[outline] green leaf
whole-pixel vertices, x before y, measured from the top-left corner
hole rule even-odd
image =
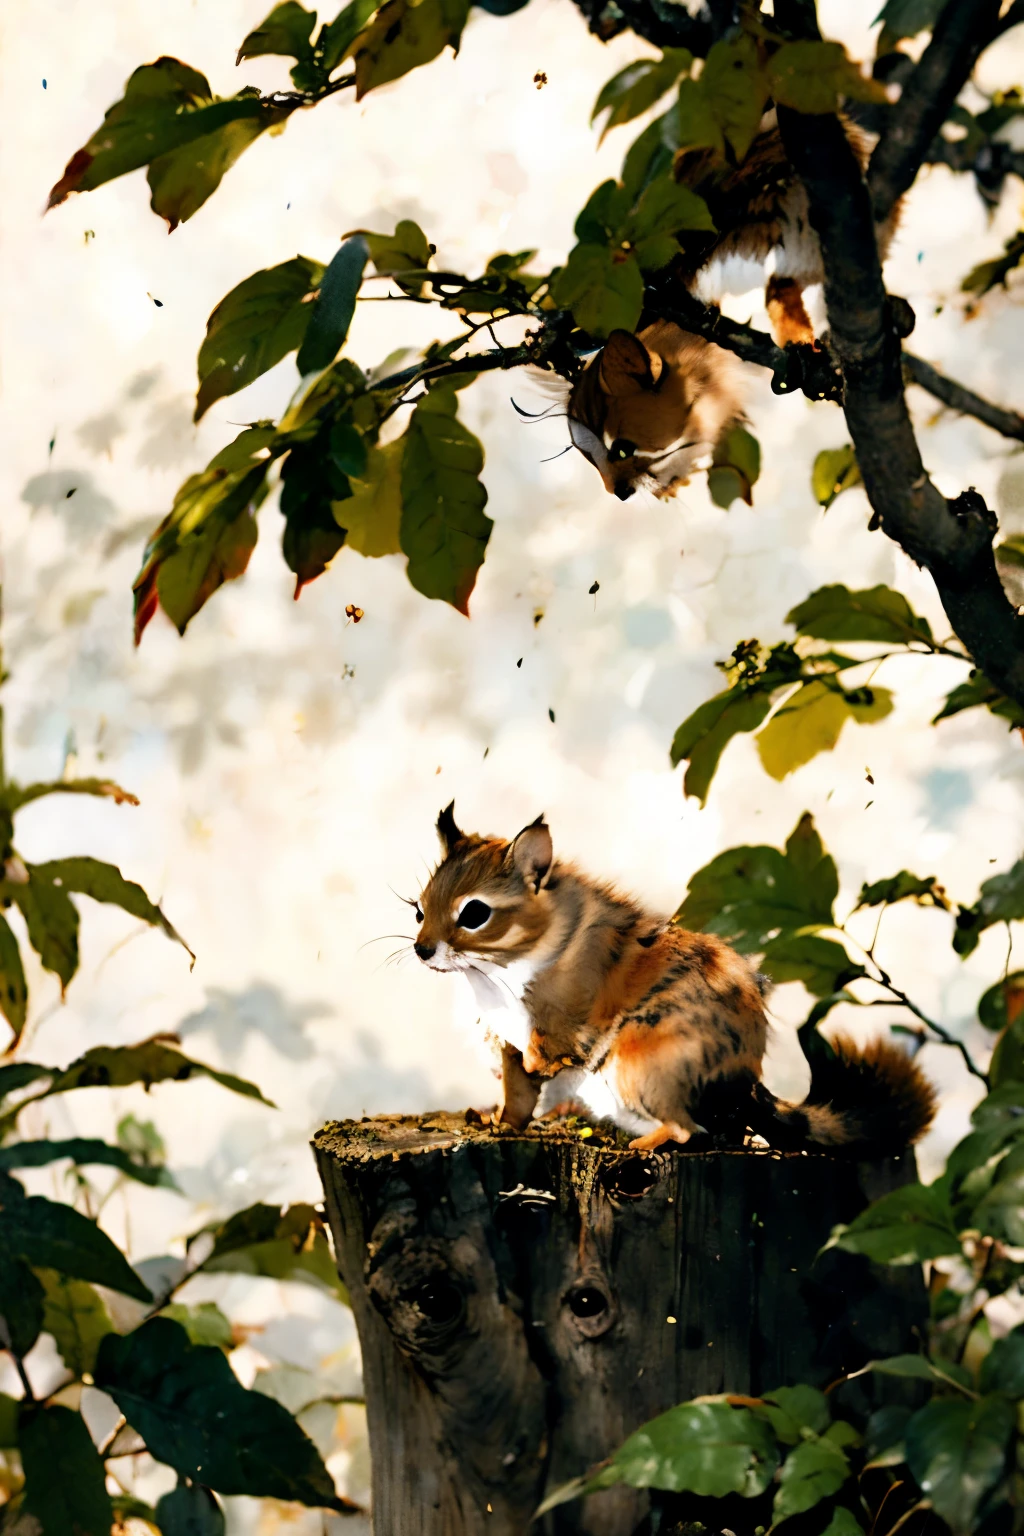
[[[843,1506],[839,1506],[835,1510],[830,1521],[821,1536],[864,1536],[863,1528],[852,1513]]]
[[[817,502],[827,509],[843,491],[863,484],[863,482],[852,445],[848,445],[834,450],[822,450],[816,455],[812,469],[812,491]]]
[[[13,1032],[15,1042],[20,1036],[26,1021],[28,992],[17,941],[6,919],[0,913],[0,1011]]]
[[[317,1450],[284,1408],[268,1397],[242,1388],[220,1348],[192,1344],[184,1328],[167,1318],[155,1317],[125,1337],[109,1334],[101,1344],[94,1375],[97,1387],[110,1395],[156,1459],[174,1468],[180,1474],[222,1493],[273,1497],[325,1508],[343,1508]]]
[[[779,781],[820,753],[834,748],[845,724],[851,719],[859,723],[873,723],[887,716],[892,711],[892,696],[889,690],[877,687],[845,691],[836,683],[816,679],[805,683],[783,703],[757,737],[758,752],[763,767],[770,776]]]
[[[63,1140],[41,1140],[12,1143],[0,1148],[0,1170],[45,1166],[68,1157],[76,1166],[95,1164],[115,1167],[126,1176],[148,1186],[178,1189],[174,1179],[165,1168],[148,1166],[139,1162],[122,1149],[93,1138],[72,1138]]]
[[[1015,1406],[1002,1396],[993,1395],[974,1403],[948,1400],[934,1401],[910,1417],[906,1432],[907,1463],[922,1492],[929,1498],[937,1514],[948,1523],[955,1536],[966,1536],[976,1528],[975,1521],[985,1496],[1002,1477],[1015,1421]]]
[[[953,1382],[969,1392],[972,1384],[971,1374],[956,1362],[948,1361],[934,1363],[925,1356],[918,1354],[904,1354],[869,1362],[862,1371],[904,1380],[920,1380],[932,1384]]]
[[[313,312],[297,357],[297,366],[301,374],[322,370],[330,365],[346,340],[368,255],[368,244],[362,236],[356,235],[345,240],[333,258],[322,279],[319,294],[312,306]]]
[[[666,173],[652,181],[641,195],[635,208],[627,216],[617,234],[621,234],[621,241],[634,245],[636,260],[643,271],[654,271],[668,264],[678,252],[678,243],[673,237],[682,230],[714,231],[714,225],[705,200]],[[612,250],[613,261],[622,252]]]
[[[104,1465],[80,1414],[62,1406],[22,1408],[19,1429],[19,1447],[25,1479],[25,1510],[37,1520],[46,1536],[110,1536],[113,1520],[112,1504],[106,1489]]]
[[[102,126],[69,161],[63,175],[50,192],[48,207],[59,206],[72,192],[89,191],[145,165],[152,165],[157,172],[153,200],[155,212],[165,211],[157,206],[160,186],[171,170],[168,160],[199,140],[220,140],[213,155],[208,147],[199,153],[210,160],[203,174],[208,189],[196,193],[193,212],[216,186],[223,171],[256,136],[285,119],[288,111],[263,104],[255,91],[244,91],[231,100],[215,100],[206,77],[174,58],[163,57],[134,71],[126,84],[124,96],[108,110]],[[176,197],[181,198],[181,165],[180,160],[174,175]],[[215,160],[221,162],[220,174],[209,184]],[[164,212],[174,228],[174,212]],[[236,133],[220,137],[230,126]]]
[[[44,1294],[42,1284],[26,1263],[13,1252],[0,1252],[0,1348],[10,1348],[18,1357],[27,1354],[36,1341],[43,1326],[43,1306]],[[0,1231],[2,1227],[3,1215],[0,1209]],[[4,1192],[0,1186],[0,1198],[4,1198]]]
[[[882,22],[885,30],[895,40],[907,37],[913,37],[923,31],[932,29],[947,0],[887,0],[876,20]]]
[[[996,1340],[981,1365],[979,1383],[982,1393],[1000,1392],[1013,1399],[1024,1399],[1024,1333],[1017,1328],[1007,1336]]]
[[[91,777],[32,783],[23,787],[10,780],[0,792],[0,805],[12,811],[40,799],[56,794],[80,794],[112,799],[118,804],[140,805],[138,798],[111,780]]]
[[[266,55],[279,55],[301,59],[310,59],[313,53],[310,37],[317,13],[308,11],[295,0],[285,0],[285,3],[277,5],[260,25],[248,34],[239,48],[236,58],[236,67],[243,59]]]
[[[671,167],[676,143],[675,132],[677,113],[675,109],[670,110],[648,125],[633,143],[623,160],[621,178],[630,205],[650,183]]]
[[[752,487],[759,477],[761,457],[759,442],[743,426],[733,426],[716,444],[708,480],[709,491],[715,504],[727,509],[737,498],[752,506]]]
[[[241,121],[233,121],[154,160],[146,176],[151,190],[151,209],[168,222],[170,232],[193,216],[217,188],[226,173],[248,147],[271,125],[260,119],[247,118]]]
[[[842,943],[813,934],[783,935],[766,945],[763,951],[761,965],[776,984],[800,981],[812,995],[823,998],[840,990],[849,982],[865,974],[864,966],[852,961]]]
[[[980,998],[977,1011],[979,1020],[983,1026],[993,1032],[1001,1032],[1024,1011],[1024,971],[1019,970],[1010,973],[985,991]]]
[[[982,1200],[975,1207],[969,1223],[985,1234],[1014,1246],[1024,1246],[1024,1156],[1011,1154],[1000,1167],[998,1177]]]
[[[883,585],[863,590],[850,590],[839,583],[818,589],[786,615],[786,622],[795,626],[799,634],[827,640],[855,641],[860,640],[902,644],[918,641],[931,645],[933,637],[927,620],[915,614],[901,594]]]
[[[335,508],[335,515],[343,518],[347,531],[347,545],[363,556],[374,558],[401,552],[400,529],[402,510],[401,472],[405,443],[403,438],[382,446],[374,446],[369,451],[364,475],[353,480],[351,497]]]
[[[0,1103],[11,1094],[40,1080],[51,1076],[54,1069],[40,1065],[21,1061],[0,1067]]]
[[[414,587],[428,597],[443,599],[468,617],[468,603],[493,525],[483,511],[488,495],[479,477],[483,464],[483,451],[477,438],[457,419],[457,398],[453,388],[433,388],[416,406],[407,430],[401,468],[402,510],[400,532],[402,549],[408,558],[408,578]]]
[[[257,532],[254,512],[266,495],[267,460],[247,470],[210,469],[189,477],[179,489],[172,508],[148,542],[141,571],[135,581],[135,639],[137,645],[147,624],[160,606],[183,635],[188,624],[220,584],[243,575],[256,544]]]
[[[1024,231],[1019,231],[1006,242],[1002,254],[998,257],[979,264],[970,271],[961,283],[961,291],[974,293],[980,298],[997,286],[1008,287],[1007,280],[1010,273],[1018,268],[1024,258]]]
[[[99,1295],[87,1282],[62,1275],[51,1269],[44,1268],[37,1272],[44,1289],[42,1329],[52,1336],[66,1367],[77,1377],[92,1372],[101,1339],[112,1330],[113,1324]]]
[[[0,1450],[16,1449],[17,1445],[17,1434],[19,1407],[19,1401],[4,1393],[0,1393]]]
[[[11,894],[25,921],[30,941],[44,967],[58,976],[63,993],[78,968],[78,913],[67,892],[44,877],[31,870],[28,884],[10,884]]]
[[[933,724],[971,708],[981,706],[988,708],[993,715],[1008,721],[1010,730],[1024,728],[1024,708],[998,691],[983,673],[972,669],[966,682],[959,685],[950,692],[942,709],[933,719]]]
[[[194,420],[198,422],[213,403],[246,387],[302,344],[313,311],[308,299],[324,279],[324,266],[300,255],[269,269],[256,272],[232,289],[214,308],[207,323],[206,336],[200,348],[197,361],[199,385]],[[251,469],[251,464],[239,464],[239,468]]]
[[[1024,859],[1020,859],[1009,871],[991,877],[981,885],[978,901],[971,907],[961,907],[957,916],[953,942],[954,951],[963,957],[972,953],[977,946],[982,932],[995,924],[1024,919]]]
[[[151,1301],[150,1292],[109,1237],[92,1221],[69,1206],[51,1201],[39,1195],[5,1204],[0,1210],[0,1242],[9,1254],[18,1256],[31,1265],[55,1270],[64,1275],[102,1285],[142,1301]]]
[[[717,127],[733,149],[737,160],[743,160],[759,128],[768,93],[768,85],[759,62],[757,44],[751,36],[743,34],[738,37],[716,42],[709,51],[698,83]],[[680,138],[681,147],[688,147],[687,138]],[[680,105],[684,98],[680,89]]]
[[[356,100],[360,100],[371,90],[403,76],[415,68],[432,61],[449,45],[457,54],[468,13],[469,0],[422,0],[416,5],[410,0],[385,0],[379,11],[355,40],[351,49],[356,75]]]
[[[635,330],[643,307],[644,282],[637,260],[631,252],[612,250],[607,244],[585,244],[574,246],[565,266],[559,272],[552,286],[552,298],[559,307],[570,309],[578,325],[596,339],[606,338],[614,329]]]
[[[960,1253],[961,1246],[947,1198],[939,1188],[933,1186],[908,1185],[878,1199],[849,1224],[835,1227],[828,1246],[837,1246],[849,1252],[864,1254],[875,1262],[902,1265]]]
[[[1024,1082],[1006,1083],[979,1101],[971,1115],[972,1123],[981,1130],[991,1127],[1024,1124]]]
[[[254,1084],[236,1076],[218,1071],[189,1057],[164,1040],[155,1038],[131,1046],[111,1047],[93,1047],[62,1070],[34,1067],[35,1079],[50,1078],[47,1086],[40,1092],[22,1100],[0,1116],[0,1136],[8,1131],[25,1105],[81,1088],[122,1087],[138,1083],[149,1089],[153,1084],[166,1081],[185,1081],[194,1076],[205,1076],[231,1091],[274,1107]]]
[[[689,71],[694,58],[686,48],[665,50],[660,59],[641,59],[621,70],[606,83],[599,94],[591,115],[591,124],[606,110],[608,115],[601,132],[600,144],[610,129],[631,121],[648,110],[674,85],[681,75]]]
[[[349,53],[352,45],[376,10],[377,6],[376,0],[353,0],[322,30],[318,42],[322,57],[322,67],[328,74],[336,68]]]
[[[296,576],[294,598],[298,598],[304,585],[320,576],[344,545],[346,534],[336,511],[351,494],[348,478],[331,452],[332,429],[325,426],[312,441],[295,445],[283,464],[280,509],[286,521],[282,547],[286,563]]]
[[[770,93],[776,102],[807,114],[836,113],[843,97],[881,103],[888,101],[884,84],[862,74],[858,67],[847,55],[842,43],[814,40],[783,43],[768,62],[768,77]]]
[[[312,1285],[346,1301],[348,1296],[339,1280],[322,1219],[312,1206],[300,1203],[286,1208],[257,1204],[235,1214],[224,1223],[203,1229],[189,1240],[190,1247],[201,1237],[213,1237],[212,1247],[198,1268],[210,1273],[241,1273]]]
[[[1017,570],[1024,566],[1024,536],[1017,534],[1002,539],[994,548],[994,554],[998,564],[1009,566]]]
[[[416,296],[420,294],[425,279],[423,275],[432,257],[432,248],[420,226],[411,220],[400,220],[391,236],[360,229],[349,233],[364,238],[376,272],[381,275],[394,277],[405,293]]]
[[[717,695],[700,706],[679,726],[674,737],[670,754],[673,767],[683,760],[689,761],[683,783],[684,795],[697,797],[702,805],[706,803],[711,782],[724,748],[735,735],[754,731],[760,726],[771,709],[773,691],[768,687],[753,690],[738,686]]]
[[[881,905],[891,905],[907,899],[915,901],[918,905],[950,910],[950,904],[945,892],[935,876],[918,877],[905,870],[901,870],[894,876],[868,884],[863,883],[855,910]]]
[[[742,953],[762,952],[772,939],[832,924],[832,906],[839,889],[835,863],[823,848],[810,814],[805,812],[787,843],[785,852],[766,846],[743,846],[727,850],[696,872],[674,920],[687,929],[718,933]]]
[[[158,1315],[170,1319],[183,1327],[191,1342],[196,1345],[214,1346],[226,1351],[234,1347],[231,1324],[217,1305],[211,1302],[204,1302],[193,1306],[180,1303],[172,1303],[164,1307]]]
[[[210,1489],[200,1484],[179,1481],[174,1489],[161,1497],[156,1507],[156,1518],[162,1536],[224,1536],[226,1525],[223,1509]]]
[[[194,961],[195,957],[189,947],[170,923],[159,906],[151,901],[141,886],[125,878],[115,866],[88,856],[76,856],[29,866],[31,890],[38,882],[52,890],[85,895],[96,901],[117,906],[130,915],[152,926],[160,928],[167,937],[180,944]]]
[[[763,1395],[763,1400],[753,1411],[771,1425],[776,1436],[783,1444],[797,1445],[807,1430],[818,1436],[828,1426],[830,1419],[828,1400],[819,1390],[805,1385],[783,1387]]]
[[[787,1457],[779,1473],[779,1485],[773,1501],[773,1525],[812,1508],[839,1490],[851,1475],[850,1463],[842,1450],[828,1439],[802,1441]]]

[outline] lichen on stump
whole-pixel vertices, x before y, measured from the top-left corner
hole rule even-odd
[[[544,1493],[613,1452],[636,1427],[680,1400],[723,1391],[754,1394],[801,1380],[822,1386],[873,1358],[909,1349],[926,1310],[918,1271],[881,1269],[837,1250],[818,1255],[836,1223],[851,1220],[868,1202],[916,1177],[913,1156],[871,1163],[763,1150],[628,1152],[600,1134],[536,1122],[523,1132],[484,1126],[464,1115],[391,1116],[325,1126],[314,1142],[341,1274],[351,1296],[362,1348],[373,1470],[374,1527],[378,1536],[523,1536]],[[647,1510],[647,1494],[621,1486],[554,1510],[534,1531],[630,1536]],[[870,1392],[863,1380],[842,1391]]]

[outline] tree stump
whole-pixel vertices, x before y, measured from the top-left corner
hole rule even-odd
[[[628,1152],[600,1134],[536,1124],[521,1132],[483,1126],[472,1113],[385,1117],[326,1126],[314,1140],[341,1275],[349,1291],[361,1342],[372,1460],[374,1529],[379,1536],[524,1536],[543,1494],[613,1452],[636,1427],[683,1399],[725,1391],[754,1394],[801,1381],[823,1386],[874,1357],[914,1348],[913,1330],[925,1317],[924,1291],[917,1269],[883,1269],[834,1249],[816,1258],[836,1223],[851,1220],[868,1202],[916,1177],[913,1155],[872,1164],[762,1150]],[[557,1508],[533,1529],[554,1536],[631,1536],[649,1507],[646,1493],[621,1486]],[[841,1389],[846,1395],[872,1392],[870,1375]]]

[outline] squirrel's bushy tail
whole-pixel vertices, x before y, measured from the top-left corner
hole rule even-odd
[[[829,1148],[868,1158],[897,1155],[920,1138],[929,1127],[936,1109],[935,1092],[912,1058],[898,1046],[881,1037],[861,1047],[845,1036],[835,1036],[830,1039],[833,1054],[813,1064],[810,1091],[802,1104],[791,1104],[776,1098],[760,1081],[754,1084],[751,1128],[772,1146],[784,1150]]]

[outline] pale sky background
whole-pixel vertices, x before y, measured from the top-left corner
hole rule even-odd
[[[4,13],[4,192],[2,556],[9,770],[22,780],[58,775],[70,743],[80,772],[110,775],[141,797],[140,809],[69,799],[32,808],[18,821],[21,851],[32,860],[85,852],[112,860],[162,902],[198,961],[110,908],[83,911],[81,968],[62,1007],[56,981],[33,966],[25,1058],[62,1064],[88,1047],[177,1030],[191,1053],[256,1080],[281,1108],[274,1113],[204,1083],[57,1099],[23,1127],[34,1134],[107,1134],[127,1110],[156,1119],[187,1199],[162,1192],[109,1205],[109,1225],[139,1259],[172,1249],[184,1234],[251,1201],[319,1198],[308,1137],[327,1118],[493,1102],[494,1082],[459,1030],[453,983],[415,964],[385,968],[378,934],[411,934],[408,911],[390,890],[413,895],[436,854],[433,819],[453,796],[464,826],[510,835],[545,810],[559,851],[671,911],[695,868],[737,842],[781,843],[807,808],[840,866],[843,913],[863,882],[909,867],[970,902],[981,880],[1019,857],[1024,836],[1024,759],[1019,739],[980,711],[933,728],[927,723],[966,668],[952,661],[896,659],[877,678],[897,693],[890,719],[845,733],[838,748],[777,785],[762,772],[749,737],[728,748],[706,808],[685,800],[667,752],[676,725],[721,682],[713,664],[743,638],[785,639],[784,613],[818,584],[891,582],[948,634],[932,585],[868,521],[863,493],[847,493],[824,515],[809,492],[813,454],[848,440],[836,407],[772,397],[765,374],[750,375],[749,413],[765,459],[753,507],[714,508],[701,478],[671,502],[613,500],[577,453],[541,463],[567,441],[562,421],[527,427],[509,404],[537,398],[523,377],[488,377],[462,395],[464,416],[483,440],[494,532],[467,619],[411,590],[399,556],[369,562],[348,551],[293,604],[275,497],[260,512],[260,543],[245,578],[216,594],[182,641],[161,616],[132,651],[130,590],[144,541],[182,482],[250,420],[280,414],[297,382],[293,358],[191,426],[196,354],[210,309],[242,277],[301,253],[327,262],[343,231],[417,218],[447,266],[478,271],[493,252],[539,245],[538,267],[564,259],[578,207],[620,160],[636,129],[618,130],[598,152],[588,113],[603,80],[647,48],[628,36],[602,47],[566,0],[536,0],[510,20],[473,11],[459,59],[448,57],[356,105],[341,94],[251,148],[193,220],[168,237],[140,172],[41,216],[47,191],[138,64],[169,53],[206,72],[216,92],[287,86],[285,60],[232,61],[268,0],[57,0],[45,8],[9,3]],[[970,265],[997,253],[1019,221],[1020,185],[1012,180],[992,221],[970,184],[934,168],[913,192],[886,273],[918,313],[914,350],[1003,404],[1020,406],[1024,313],[1015,295],[994,294],[968,324],[956,287]],[[242,1376],[290,1364],[347,1382],[356,1370],[347,1315],[311,1293],[262,1282],[220,1282],[204,1291],[258,1329],[235,1359]],[[923,1008],[984,1049],[972,1008],[1005,962],[1005,933],[992,930],[966,964],[951,952],[949,916],[905,906],[886,916],[880,957]],[[911,391],[925,459],[943,492],[978,486],[1010,531],[1024,531],[1024,468],[1010,443]],[[413,306],[363,304],[348,349],[363,366],[444,333],[445,317]],[[930,1177],[978,1096],[954,1052],[929,1048],[922,1059],[948,1097],[922,1162]],[[794,984],[775,992],[771,1085],[799,1095],[802,1067],[793,1032],[809,1001]],[[357,1411],[321,1430],[334,1472],[357,1497],[367,1486]],[[822,25],[864,57],[878,0],[826,0]],[[985,64],[993,86],[1020,76],[1020,29]],[[286,1512],[230,1500],[236,1526],[271,1530]],[[757,294],[730,305],[738,317],[766,320]],[[850,1013],[849,1028],[883,1027],[886,1012]],[[155,1497],[162,1475],[139,1468],[139,1490]],[[358,628],[345,622],[347,602],[366,610]]]

